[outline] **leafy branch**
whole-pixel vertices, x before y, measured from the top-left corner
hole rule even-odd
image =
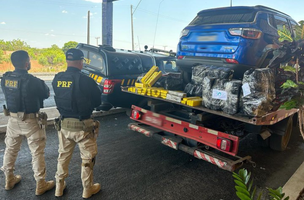
[[[240,200],[261,200],[262,196],[262,192],[258,193],[256,193],[256,187],[255,185],[253,189],[253,180],[250,181],[251,175],[252,174],[245,169],[241,169],[238,173],[233,172],[233,176],[235,184],[236,194]],[[284,198],[285,194],[285,193],[282,192],[282,188],[280,187],[275,190],[270,188],[267,188],[268,192],[269,200],[289,200],[289,196]]]

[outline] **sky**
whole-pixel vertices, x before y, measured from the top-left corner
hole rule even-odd
[[[74,41],[82,43],[87,43],[87,20],[88,11],[90,11],[90,44],[96,45],[101,43],[101,32],[102,18],[101,16],[102,0],[0,0],[0,40],[8,41],[19,39],[26,42],[29,46],[39,48],[47,48],[55,44],[62,48],[65,42]],[[113,48],[132,49],[131,22],[131,5],[133,5],[133,16],[134,46],[136,50],[143,50],[145,45],[157,48],[176,51],[176,47],[179,40],[180,33],[190,22],[196,15],[200,11],[205,9],[230,6],[230,0],[118,0],[113,3]],[[304,16],[303,12],[304,4],[304,0],[292,0],[292,4],[285,0],[232,0],[232,6],[245,6],[264,5],[281,11],[289,15],[296,21],[304,20]]]

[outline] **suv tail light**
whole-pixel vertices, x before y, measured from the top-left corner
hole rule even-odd
[[[183,57],[185,56],[178,56],[177,59],[181,59],[180,60],[185,58]]]
[[[113,92],[114,90],[115,83],[116,84],[120,82],[120,80],[117,80],[113,79],[115,80],[106,79],[103,83],[103,93],[105,94],[109,94]]]
[[[234,59],[228,59],[228,58],[224,60],[228,63],[234,64],[238,64],[238,61]]]
[[[252,28],[231,28],[230,27],[229,32],[231,35],[240,36],[244,38],[251,39],[256,39],[260,38],[262,32],[260,30]]]
[[[140,111],[136,110],[133,110],[132,112],[132,116],[131,117],[138,120],[139,119],[141,118],[141,114]]]
[[[232,144],[231,140],[223,138],[218,137],[220,138],[217,138],[217,142],[216,145],[217,143],[217,148],[218,148],[224,151],[228,151],[229,152],[231,150]]]

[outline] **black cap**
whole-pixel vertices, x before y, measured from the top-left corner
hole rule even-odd
[[[69,49],[66,53],[66,60],[74,61],[75,60],[80,60],[84,59],[84,55],[82,51],[78,49],[74,48]]]

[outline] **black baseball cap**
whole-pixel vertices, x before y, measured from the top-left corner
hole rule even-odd
[[[69,49],[66,53],[66,60],[74,61],[75,60],[80,60],[84,59],[84,55],[82,51],[78,49],[74,48]]]

